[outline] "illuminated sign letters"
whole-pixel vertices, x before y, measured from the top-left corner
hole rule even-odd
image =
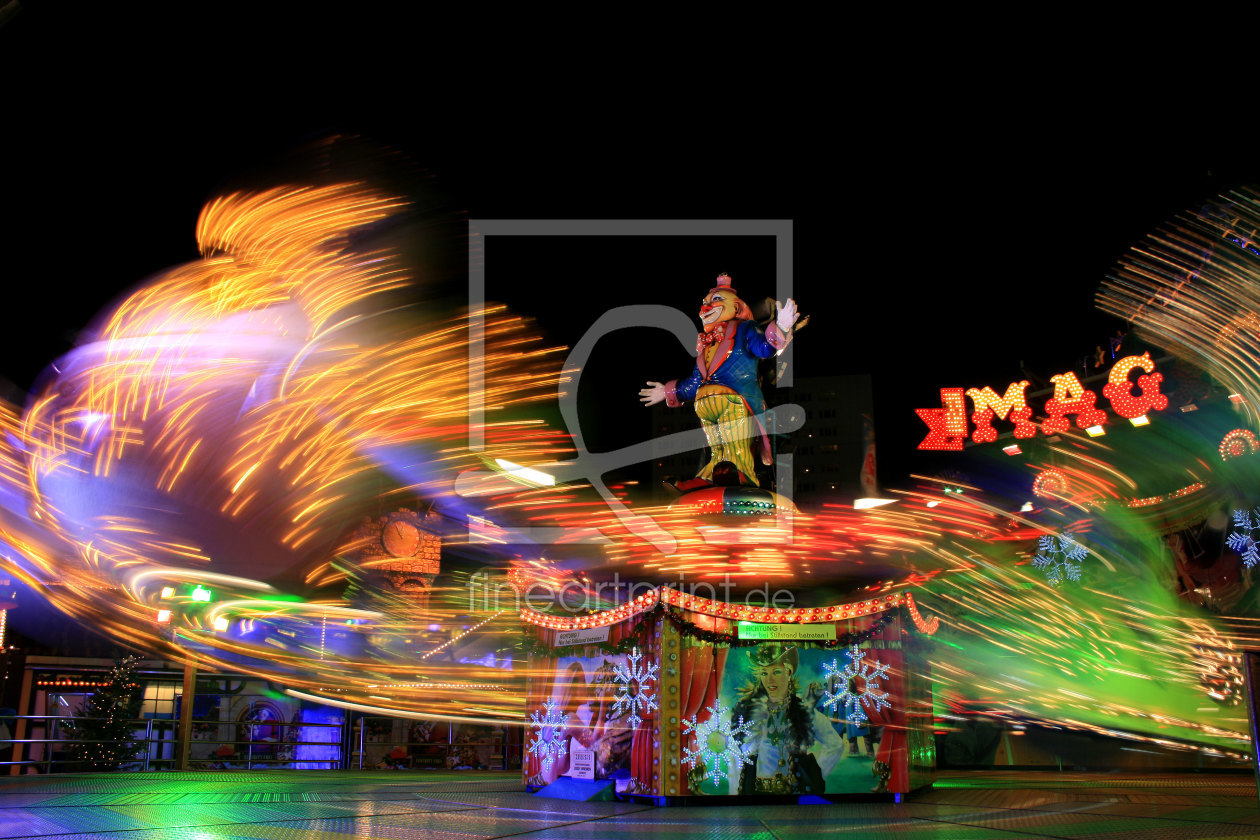
[[[998,439],[994,421],[1002,420],[1014,425],[1013,434],[1016,438],[1032,438],[1036,433],[1038,425],[1032,422],[1032,410],[1026,403],[1025,392],[1030,382],[1023,380],[1008,385],[1002,397],[990,387],[966,389],[940,388],[942,408],[914,410],[930,430],[918,447],[922,450],[961,450],[968,436],[968,416],[965,397],[971,400],[970,422],[975,426],[970,438],[977,443],[987,443]],[[1136,418],[1151,410],[1164,410],[1169,399],[1159,391],[1163,378],[1157,371],[1149,353],[1121,358],[1112,366],[1107,382],[1102,391],[1116,413],[1125,418]],[[1076,426],[1082,429],[1106,423],[1107,412],[1096,406],[1097,394],[1085,388],[1073,372],[1053,375],[1054,392],[1044,405],[1045,418],[1040,425],[1042,433],[1047,435],[1067,431],[1070,426],[1069,416],[1074,417]],[[1129,377],[1134,369],[1142,371],[1134,383]]]

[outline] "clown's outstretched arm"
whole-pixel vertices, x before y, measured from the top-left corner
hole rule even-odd
[[[780,352],[791,342],[796,324],[801,317],[793,299],[789,298],[784,304],[774,301],[775,317],[765,328],[764,338],[760,333],[754,334],[746,332],[749,348],[758,358],[767,358]]]
[[[650,381],[646,383],[648,387],[640,390],[640,400],[647,406],[651,406],[663,401],[671,408],[677,408],[685,402],[694,398],[701,382],[701,374],[697,368],[687,379],[680,381],[674,380],[664,383]]]
[[[776,316],[775,320],[778,327],[781,331],[787,335],[791,334],[793,325],[796,323],[800,316],[795,303],[793,299],[789,298],[782,306],[778,301],[775,302]]]
[[[663,401],[666,399],[666,389],[663,383],[652,381],[647,381],[647,388],[639,390],[640,400],[647,406],[654,405]]]
[[[669,408],[677,408],[687,401],[694,399],[702,380],[701,372],[697,368],[684,380],[671,380],[664,383],[648,380],[646,388],[640,390],[640,400],[647,406],[651,406],[663,401]]]

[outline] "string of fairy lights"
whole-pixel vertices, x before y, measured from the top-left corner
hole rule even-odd
[[[939,618],[924,619],[917,607],[912,593],[905,591],[858,602],[821,607],[785,609],[727,602],[692,595],[671,587],[659,587],[637,596],[632,603],[589,615],[560,617],[529,609],[522,609],[519,616],[526,623],[552,630],[563,631],[602,627],[636,618],[659,607],[665,607],[715,618],[754,623],[782,624],[827,623],[849,620],[896,610],[905,609],[920,632],[930,635],[939,627]]]

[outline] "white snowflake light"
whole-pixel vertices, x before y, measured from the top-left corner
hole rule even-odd
[[[1239,510],[1233,511],[1234,530],[1229,533],[1226,539],[1227,547],[1241,554],[1245,566],[1249,568],[1255,566],[1260,560],[1260,550],[1257,546],[1256,533],[1260,526],[1260,508],[1256,508],[1254,521],[1249,511]]]
[[[685,734],[694,734],[696,745],[694,750],[685,744],[683,762],[693,766],[699,761],[706,770],[705,776],[719,783],[727,778],[733,769],[744,764],[752,764],[751,746],[745,742],[751,732],[751,722],[745,722],[742,715],[734,726],[729,718],[723,721],[724,708],[719,697],[714,707],[708,707],[711,716],[704,722],[697,722],[698,714],[682,721]]]
[[[654,694],[648,690],[647,684],[653,680],[658,670],[657,663],[649,663],[646,670],[641,669],[639,663],[643,656],[637,647],[627,657],[629,664],[617,663],[614,669],[614,678],[618,684],[618,692],[613,709],[613,714],[618,714],[624,709],[629,711],[628,723],[632,729],[637,729],[642,721],[638,713],[641,709],[645,714],[659,708]]]
[[[1038,553],[1032,560],[1034,567],[1045,571],[1048,583],[1053,586],[1068,580],[1076,581],[1080,579],[1081,573],[1080,563],[1088,556],[1088,551],[1080,544],[1063,536],[1045,535],[1039,539]]]
[[[539,712],[533,711],[531,725],[538,727],[537,738],[529,743],[527,751],[541,758],[544,772],[548,772],[557,757],[566,754],[567,746],[561,734],[567,723],[568,714],[559,714],[557,704],[548,699],[543,706],[543,715],[540,719]]]
[[[866,709],[873,706],[874,710],[891,707],[887,692],[880,691],[878,682],[886,678],[890,665],[874,661],[870,663],[862,661],[867,653],[854,645],[845,654],[850,660],[842,670],[835,659],[829,664],[824,663],[824,670],[828,676],[835,678],[834,684],[841,690],[834,692],[824,691],[823,705],[833,712],[843,705],[846,719],[851,724],[858,725],[868,720]]]

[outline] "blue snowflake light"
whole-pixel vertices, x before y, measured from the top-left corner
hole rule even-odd
[[[1050,585],[1057,585],[1067,580],[1076,581],[1081,577],[1081,563],[1088,555],[1088,550],[1080,544],[1066,537],[1053,535],[1044,535],[1039,540],[1038,553],[1032,560],[1034,567],[1043,570]]]
[[[1260,562],[1260,551],[1257,547],[1256,533],[1260,526],[1260,506],[1254,510],[1255,520],[1251,512],[1240,510],[1233,511],[1234,530],[1227,535],[1226,542],[1229,548],[1241,554],[1245,566],[1250,568]]]
[[[828,710],[834,712],[843,704],[846,721],[858,726],[869,719],[865,710],[872,707],[876,711],[891,706],[888,700],[888,693],[880,690],[878,683],[886,678],[890,665],[876,661],[864,662],[866,652],[854,645],[845,653],[849,660],[843,669],[839,667],[837,659],[823,666],[829,683],[838,688],[835,692],[825,691],[822,702]]]
[[[740,717],[736,725],[729,718],[723,719],[726,712],[719,698],[712,707],[708,707],[711,716],[703,722],[697,722],[698,714],[682,721],[685,734],[695,734],[695,750],[684,743],[683,763],[688,763],[694,768],[698,761],[705,770],[705,777],[717,782],[727,779],[733,770],[745,764],[752,765],[751,752],[752,746],[745,742],[751,732],[751,724]]]
[[[645,714],[659,708],[656,698],[646,685],[653,680],[659,667],[656,663],[649,663],[645,671],[639,664],[643,656],[636,646],[627,657],[629,664],[621,663],[616,664],[614,670],[614,678],[618,685],[618,691],[613,709],[614,715],[626,709],[630,712],[628,722],[631,729],[637,729],[642,721],[638,713],[641,709]]]
[[[558,704],[548,700],[544,702],[542,718],[537,710],[532,713],[531,725],[538,728],[537,737],[528,744],[528,752],[541,757],[544,773],[550,770],[556,758],[566,754],[567,746],[561,734],[570,715],[558,713]]]

